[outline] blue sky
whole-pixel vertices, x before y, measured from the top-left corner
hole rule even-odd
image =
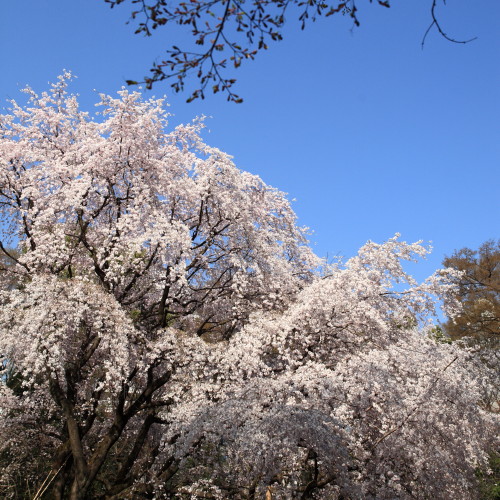
[[[295,14],[289,13],[283,41],[270,45],[270,49],[232,74],[238,81],[235,91],[246,99],[241,105],[226,102],[220,94],[186,104],[187,94],[173,94],[168,84],[160,83],[148,94],[167,95],[174,116],[172,123],[186,122],[201,114],[211,116],[204,138],[208,143],[232,154],[238,167],[250,171],[297,200],[294,204],[300,223],[314,230],[311,241],[318,254],[352,256],[366,240],[383,241],[399,231],[404,239],[432,241],[434,254],[414,271],[420,279],[437,269],[444,255],[464,246],[476,247],[486,239],[499,237],[500,193],[499,143],[500,85],[500,2],[493,0],[449,0],[447,7],[439,5],[440,21],[447,33],[457,38],[479,37],[467,46],[448,43],[432,30],[422,51],[419,43],[430,21],[430,0],[394,1],[390,10],[362,0],[358,3],[361,26],[352,31],[348,17],[334,16],[318,21],[301,31]],[[184,45],[191,37],[180,29],[163,29],[148,39],[133,34],[134,27],[126,24],[131,9],[128,3],[112,10],[101,0],[26,0],[22,2],[4,2],[0,7],[0,102],[21,97],[18,91],[27,83],[40,92],[66,68],[78,75],[72,90],[79,93],[82,108],[91,111],[97,92],[115,93],[127,79],[140,79],[171,44]]]

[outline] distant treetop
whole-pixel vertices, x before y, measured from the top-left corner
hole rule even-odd
[[[463,337],[474,337],[478,339],[498,339],[500,335],[500,239],[496,243],[493,239],[485,242],[476,251],[466,247],[454,252],[452,256],[444,258],[443,266],[454,268],[465,273],[458,281],[459,286],[458,293],[459,299],[463,305],[463,312],[453,320],[449,320],[445,326],[446,334],[455,339]]]

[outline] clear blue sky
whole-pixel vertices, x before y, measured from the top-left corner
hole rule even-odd
[[[367,240],[382,241],[400,231],[404,239],[433,241],[434,254],[414,272],[420,279],[440,266],[443,256],[462,246],[477,247],[483,240],[500,237],[500,121],[500,2],[496,0],[448,0],[448,7],[439,6],[441,24],[449,34],[458,38],[479,37],[468,45],[454,45],[440,38],[434,30],[429,35],[423,52],[419,44],[430,21],[430,0],[394,1],[390,10],[358,0],[361,27],[351,32],[348,17],[334,16],[318,21],[301,32],[295,15],[289,12],[284,41],[270,45],[270,50],[233,73],[239,81],[236,90],[246,101],[238,106],[217,95],[185,104],[186,95],[173,94],[168,84],[158,84],[150,94],[167,95],[175,123],[188,121],[197,115],[210,115],[205,141],[233,155],[238,166],[261,176],[266,182],[290,194],[301,223],[314,229],[311,241],[318,255],[351,255]],[[133,27],[125,24],[131,9],[128,3],[113,11],[101,0],[29,0],[3,2],[0,9],[0,101],[20,97],[18,90],[28,83],[40,92],[66,68],[78,75],[72,89],[80,94],[83,109],[91,111],[97,92],[115,93],[127,79],[139,79],[147,73],[150,63],[172,44],[182,45],[190,37],[178,30],[162,29],[150,40],[133,34]]]

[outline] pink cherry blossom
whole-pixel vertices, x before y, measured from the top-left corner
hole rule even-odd
[[[0,248],[10,264],[0,267],[0,349],[5,374],[0,385],[0,489],[3,498],[20,498],[29,489],[32,498],[176,498],[369,499],[420,498],[467,499],[476,497],[476,468],[484,466],[498,428],[498,416],[480,405],[493,377],[471,350],[435,341],[431,334],[436,304],[439,299],[450,315],[458,310],[453,298],[453,270],[440,270],[421,285],[405,272],[404,262],[425,256],[429,251],[420,243],[407,244],[398,235],[381,244],[369,242],[348,262],[329,265],[313,253],[285,195],[249,173],[237,169],[228,155],[205,144],[200,135],[203,119],[167,132],[168,118],[163,99],[144,100],[138,92],[120,91],[117,98],[101,94],[97,119],[79,109],[76,97],[68,93],[69,72],[40,95],[28,88],[26,106],[12,102],[9,114],[0,117]]]

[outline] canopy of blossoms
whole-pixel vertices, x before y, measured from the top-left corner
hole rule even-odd
[[[218,498],[315,499],[475,498],[477,467],[484,467],[493,436],[498,435],[498,418],[479,404],[491,374],[471,351],[436,341],[431,332],[434,306],[438,298],[451,315],[454,311],[452,270],[441,270],[420,285],[404,272],[403,262],[425,256],[428,250],[419,243],[408,244],[395,237],[382,244],[368,243],[349,261],[330,266],[313,254],[285,195],[255,176],[237,169],[227,154],[206,145],[200,137],[201,120],[169,131],[163,99],[143,100],[139,93],[121,90],[116,98],[102,95],[97,119],[79,110],[76,97],[68,93],[69,74],[65,74],[44,94],[27,89],[28,103],[23,107],[12,101],[10,113],[0,117],[0,286],[0,352],[4,373],[0,385],[0,493],[4,498]]]

